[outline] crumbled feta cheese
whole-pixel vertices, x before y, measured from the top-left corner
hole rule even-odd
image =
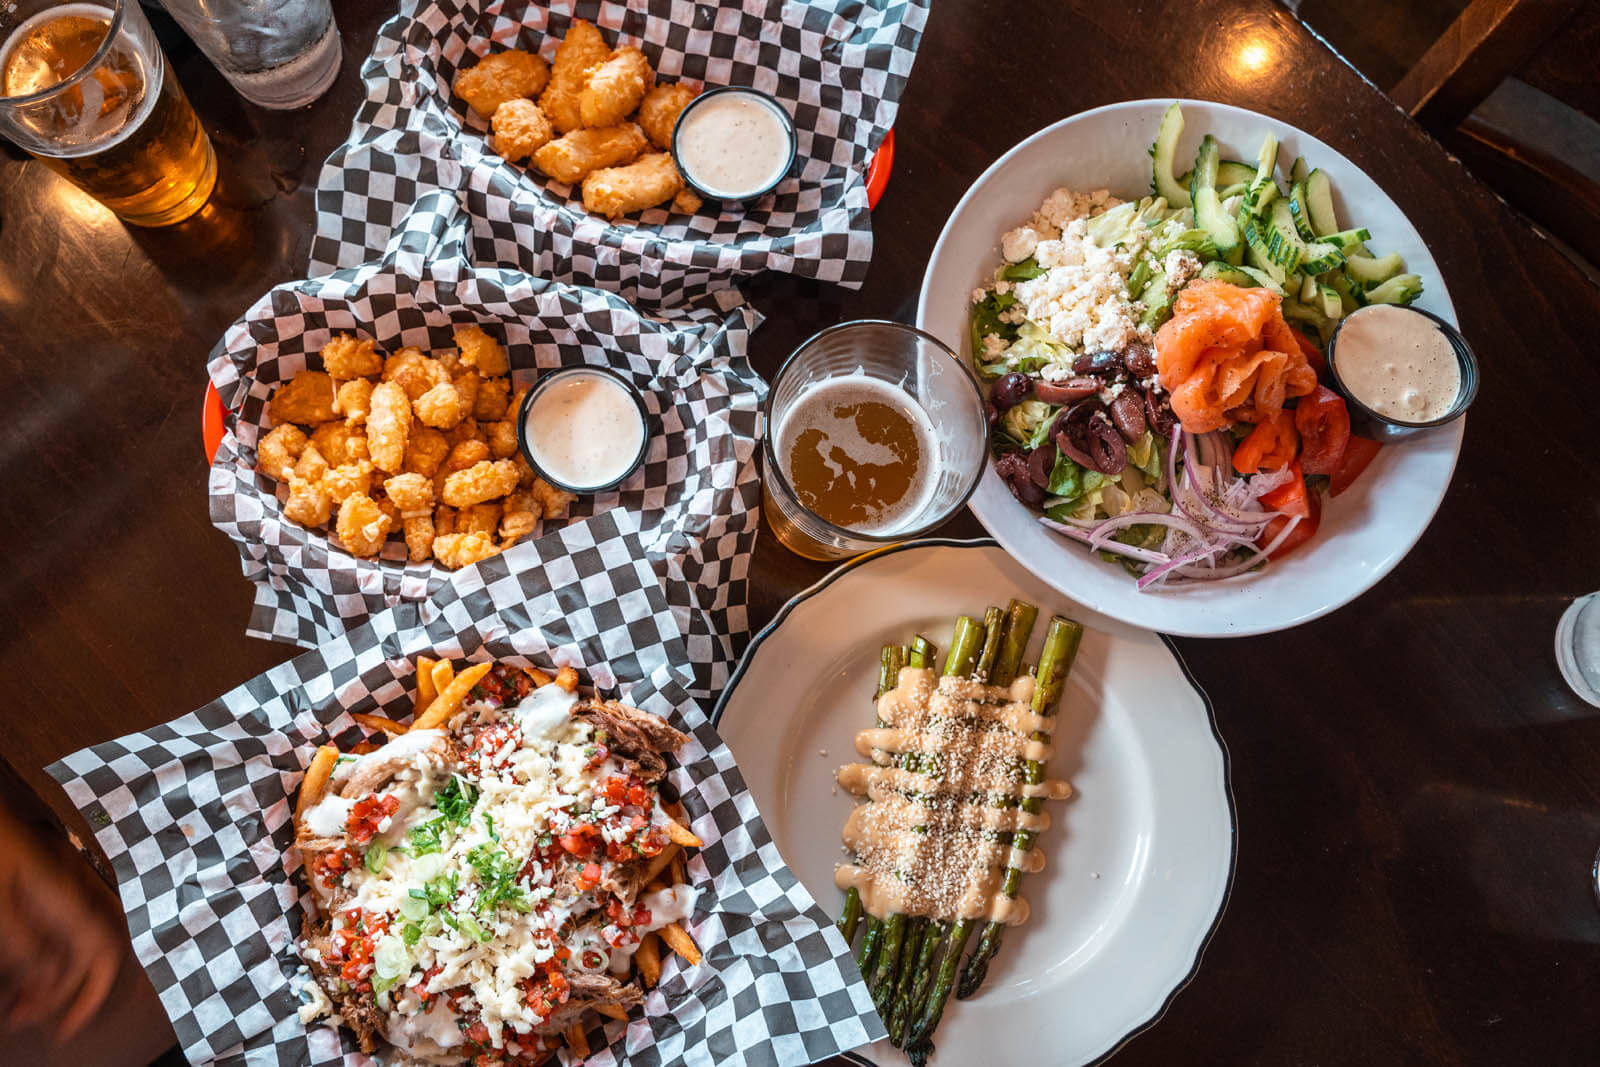
[[[1022,226],[1007,232],[1002,239],[1002,254],[1007,262],[1016,263],[1026,259],[1033,253],[1038,240],[1038,233],[1029,226]]]
[[[1100,249],[1087,234],[1087,211],[1096,206],[1111,206],[1104,191],[1083,195],[1059,188],[1041,207],[1039,216],[1050,218],[1059,236],[1038,242],[1034,255],[1046,274],[1014,285],[1018,303],[1010,310],[1042,326],[1053,338],[1074,351],[1122,350],[1137,336],[1136,318],[1127,291],[1125,277],[1132,266],[1133,252],[1128,249]],[[1064,214],[1071,209],[1080,212],[1070,218]]]
[[[1163,269],[1169,291],[1176,291],[1198,274],[1202,266],[1201,260],[1194,252],[1183,249],[1175,249],[1167,254],[1163,262]]]
[[[986,290],[982,288],[974,288],[970,295],[970,299],[973,304],[981,303],[986,298]]]
[[[983,341],[985,358],[995,358],[1002,354],[1008,347],[1006,340],[997,334],[991,333],[984,336]]]

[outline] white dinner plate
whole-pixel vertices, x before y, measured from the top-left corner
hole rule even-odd
[[[958,614],[977,615],[1016,596],[1039,606],[1041,618],[1027,658],[1036,659],[1048,616],[1066,613],[1089,626],[1065,691],[1050,774],[1072,781],[1074,797],[1049,806],[1053,825],[1040,837],[1048,866],[1023,881],[1022,893],[1033,909],[1026,924],[1009,932],[978,996],[951,1002],[935,1036],[935,1067],[1020,1063],[1081,1064],[1105,1055],[1157,1019],[1172,996],[1192,976],[1226,899],[1233,871],[1234,823],[1226,754],[1206,700],[1163,639],[1076,610],[992,542],[933,540],[898,546],[847,564],[792,600],[753,642],[716,711],[719,731],[735,755],[784,859],[824,907],[837,912],[844,899],[833,883],[834,866],[843,861],[840,832],[854,802],[834,781],[835,768],[854,759],[853,735],[870,725],[881,646],[923,634],[944,650]],[[857,1052],[881,1067],[906,1063],[903,1053],[883,1042]]]
[[[1129,573],[1039,525],[1036,514],[1015,500],[991,466],[970,501],[971,509],[1000,544],[1061,592],[1088,607],[1136,626],[1187,636],[1236,636],[1276,631],[1307,622],[1354,599],[1392,570],[1421,536],[1442,500],[1457,461],[1465,419],[1384,447],[1362,478],[1337,500],[1325,499],[1320,529],[1313,540],[1263,571],[1214,582],[1174,583],[1141,593]],[[1001,260],[999,241],[1006,231],[1024,223],[1051,191],[1064,186],[1078,191],[1105,188],[1124,200],[1150,194],[1150,147],[1170,99],[1125,102],[1084,112],[1045,128],[1008,151],[977,180],[954,209],[932,254],[921,291],[916,323],[970,360],[970,292],[989,281]],[[1456,324],[1455,312],[1438,267],[1411,223],[1374,181],[1327,144],[1279,120],[1244,109],[1210,102],[1182,100],[1185,128],[1176,156],[1184,170],[1206,132],[1219,138],[1223,157],[1254,162],[1266,131],[1278,134],[1282,170],[1298,156],[1329,174],[1341,223],[1371,229],[1370,247],[1380,255],[1397,250],[1425,286],[1418,305]]]

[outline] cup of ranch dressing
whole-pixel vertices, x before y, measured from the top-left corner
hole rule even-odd
[[[644,460],[648,444],[648,413],[642,394],[622,375],[604,366],[572,366],[545,373],[524,396],[517,424],[519,449],[536,473],[546,481],[566,491],[585,494],[615,487],[633,474]]]
[[[1414,307],[1374,304],[1356,310],[1342,319],[1329,340],[1328,361],[1335,388],[1349,403],[1352,426],[1367,436],[1380,440],[1394,439],[1447,424],[1462,415],[1475,397],[1478,385],[1478,366],[1475,356],[1458,330],[1438,316]]]
[[[674,162],[685,181],[704,198],[725,201],[751,200],[769,193],[788,173],[796,160],[798,142],[793,120],[777,99],[756,89],[726,85],[700,94],[684,108],[675,124],[671,146]]]

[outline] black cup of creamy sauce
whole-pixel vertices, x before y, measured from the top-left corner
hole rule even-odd
[[[648,445],[648,413],[642,393],[622,375],[606,367],[584,365],[546,372],[524,396],[517,423],[519,449],[538,475],[563,491],[585,494],[613,488],[633,474],[644,460]]]
[[[674,127],[671,149],[675,164],[685,181],[702,197],[720,201],[747,201],[770,193],[794,166],[798,142],[793,119],[778,100],[766,93],[748,87],[726,86],[707,91],[694,99],[681,112]]]
[[[1345,397],[1350,408],[1352,427],[1366,436],[1381,440],[1394,439],[1448,424],[1463,414],[1476,395],[1478,384],[1477,359],[1458,330],[1438,316],[1418,308],[1376,304],[1358,309],[1341,320],[1329,342],[1328,361],[1335,388]]]

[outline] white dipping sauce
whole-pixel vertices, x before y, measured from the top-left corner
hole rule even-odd
[[[1342,323],[1332,354],[1335,371],[1351,396],[1379,415],[1398,421],[1415,423],[1430,422],[1451,412],[1461,391],[1461,362],[1449,338],[1428,317],[1400,306],[1372,305],[1353,312]]]
[[[712,195],[735,199],[752,195],[775,183],[790,166],[789,119],[765,98],[747,93],[723,92],[690,106],[674,135],[673,146],[678,164],[692,184]]]
[[[646,429],[633,396],[618,382],[605,374],[579,372],[566,374],[538,391],[526,415],[525,438],[534,463],[552,479],[571,489],[583,489],[608,485],[625,475],[641,452]]]

